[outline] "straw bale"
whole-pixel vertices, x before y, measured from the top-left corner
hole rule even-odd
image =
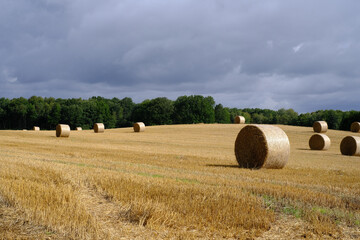
[[[82,127],[76,127],[75,130],[78,131],[82,131]]]
[[[360,122],[353,122],[351,125],[351,131],[354,132],[359,132],[360,130]]]
[[[313,128],[314,132],[321,133],[323,133],[327,131],[328,130],[328,126],[326,121],[316,121],[315,123],[314,121]]]
[[[134,133],[135,132],[141,132],[145,131],[145,124],[142,122],[137,122],[133,124]]]
[[[290,145],[289,140],[285,132],[278,127],[269,125],[248,125],[241,129],[235,141],[235,153],[236,159],[240,167],[247,168],[272,168],[279,169],[284,167],[289,159],[290,151]]]
[[[360,156],[360,137],[356,136],[348,136],[342,139],[340,146],[340,150],[343,155],[356,156]]]
[[[97,133],[103,133],[105,129],[105,127],[103,123],[95,123],[93,127],[94,128],[94,132]]]
[[[327,135],[323,134],[317,134],[319,133],[312,135],[310,139],[309,138],[309,143],[310,149],[315,150],[328,150],[330,147],[331,143],[330,139]]]
[[[56,137],[69,137],[70,133],[70,126],[65,124],[58,124],[56,127]]]
[[[40,127],[36,126],[34,126],[33,129],[35,131],[40,131]]]
[[[245,124],[245,117],[241,116],[236,116],[234,120],[234,123],[239,124]]]

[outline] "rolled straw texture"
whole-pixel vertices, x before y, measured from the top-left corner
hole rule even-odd
[[[245,124],[245,117],[241,116],[236,116],[234,120],[234,123],[239,124]]]
[[[76,127],[76,129],[74,130],[78,131],[82,131],[82,127]]]
[[[34,126],[33,129],[35,131],[40,131],[40,127],[36,126]]]
[[[103,133],[105,129],[105,127],[103,123],[95,123],[93,127],[94,128],[94,132],[97,133]]]
[[[360,130],[360,122],[353,122],[351,125],[351,131],[354,132],[359,132]]]
[[[348,136],[342,139],[340,146],[340,150],[343,155],[356,156],[360,156],[360,137],[356,136]]]
[[[315,123],[314,121],[313,128],[314,132],[321,133],[323,133],[327,131],[328,130],[328,126],[326,121],[316,121]]]
[[[69,137],[70,133],[70,126],[65,124],[58,124],[56,127],[56,137]]]
[[[290,151],[290,145],[289,140],[285,132],[278,127],[269,125],[248,125],[239,132],[235,142],[235,153],[236,159],[240,167],[247,168],[272,168],[279,169],[284,167],[289,159]]]
[[[142,122],[137,122],[133,124],[134,133],[135,132],[141,132],[145,131],[145,124]]]
[[[326,150],[330,148],[331,143],[330,139],[327,135],[323,134],[313,134],[309,140],[309,143],[310,149],[315,150]]]

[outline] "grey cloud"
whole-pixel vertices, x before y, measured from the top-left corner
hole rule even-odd
[[[346,3],[334,0],[310,1],[291,0],[287,1],[217,1],[161,1],[157,0],[147,1],[113,0],[101,1],[86,0],[61,1],[53,0],[19,1],[3,0],[0,4],[0,80],[2,84],[1,96],[14,97],[35,95],[61,97],[90,97],[97,94],[106,97],[131,97],[136,101],[162,96],[172,99],[185,94],[195,94],[210,95],[225,106],[240,107],[293,108],[298,111],[311,111],[324,108],[359,109],[356,98],[360,89],[359,82],[360,72],[357,61],[360,51],[360,18],[357,12],[360,2],[353,0]]]

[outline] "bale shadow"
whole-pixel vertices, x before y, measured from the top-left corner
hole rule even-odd
[[[312,150],[309,148],[297,148],[297,150]]]
[[[207,167],[218,167],[233,168],[242,168],[238,165],[230,165],[216,164],[206,164]]]

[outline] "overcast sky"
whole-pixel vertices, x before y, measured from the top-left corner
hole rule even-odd
[[[0,0],[0,96],[9,98],[37,96],[61,98],[88,98],[92,96],[102,96],[108,98],[130,97],[136,102],[157,97],[165,97],[174,100],[179,96],[196,94],[214,97],[215,101],[229,107],[246,108],[291,108],[299,112],[309,112],[321,109],[360,110],[360,0],[327,0],[170,0]]]

